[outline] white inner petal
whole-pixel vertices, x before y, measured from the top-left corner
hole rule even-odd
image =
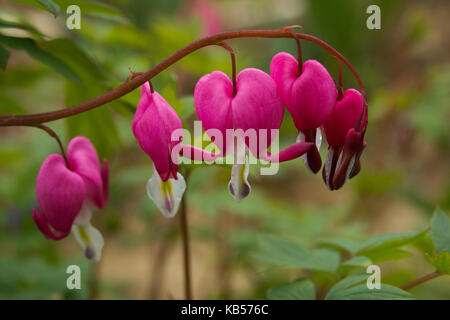
[[[307,169],[312,172],[311,168],[309,166],[307,159],[307,152],[300,156],[300,157],[304,163]],[[297,144],[299,142],[305,142],[305,135],[300,131],[296,140]]]
[[[349,165],[347,169],[346,176],[347,180],[348,179],[353,168],[355,164],[356,155],[353,155],[349,163]]]
[[[317,128],[316,132],[316,136],[315,143],[318,151],[319,149],[320,151],[320,149],[322,142],[322,136],[321,129],[319,128]]]
[[[251,192],[251,187],[248,182],[249,168],[249,159],[248,154],[244,154],[243,160],[235,162],[235,163],[232,167],[231,176],[230,181],[228,185],[229,191],[230,193],[237,202],[239,202],[246,198]]]
[[[77,241],[83,249],[87,258],[96,261],[100,260],[102,250],[104,243],[103,237],[102,237],[101,233],[89,223],[81,225],[75,224],[72,227],[72,231]]]
[[[182,175],[177,171],[177,179],[171,178],[164,182],[161,179],[159,175],[155,169],[153,175],[148,181],[147,186],[147,194],[149,197],[156,205],[165,218],[173,218],[177,212],[186,187],[185,181]]]
[[[334,148],[329,148],[326,159],[324,167],[325,169],[325,173],[326,183],[327,187],[331,190],[330,183],[330,178],[332,162],[334,154]]]

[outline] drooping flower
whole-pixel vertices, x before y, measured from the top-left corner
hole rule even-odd
[[[220,11],[216,4],[213,2],[205,0],[195,0],[191,10],[192,10],[194,16],[200,18],[203,23],[203,31],[204,35],[211,35],[217,33],[221,31],[222,24],[222,20],[220,15]]]
[[[233,153],[234,157],[231,179],[229,183],[229,191],[236,200],[240,201],[249,195],[251,189],[248,183],[248,150],[257,158],[273,162],[283,162],[301,156],[313,145],[309,143],[296,143],[274,155],[267,151],[280,128],[284,112],[283,103],[275,82],[270,76],[258,69],[250,68],[241,71],[236,78],[236,91],[235,95],[232,81],[222,72],[216,71],[202,77],[198,82],[195,88],[194,97],[195,109],[204,129],[221,152],[218,156],[209,154],[205,156],[211,158]],[[210,130],[216,130],[219,134],[210,134]],[[201,154],[198,150],[193,154]],[[233,138],[229,140],[230,132]]]
[[[337,101],[329,117],[324,124],[323,127],[329,146],[327,157],[322,173],[324,181],[330,190],[338,189],[345,183],[346,179],[351,178],[359,172],[361,166],[359,157],[366,144],[364,140],[364,131],[366,126],[367,116],[364,110],[364,102],[363,97],[360,92],[354,89],[349,89],[344,92],[342,99]]]
[[[312,172],[317,173],[321,167],[321,159],[318,151],[322,140],[320,128],[330,114],[336,100],[337,94],[335,85],[332,78],[324,66],[315,60],[308,60],[303,63],[301,74],[299,74],[299,69],[298,62],[291,54],[282,52],[275,55],[272,59],[270,69],[272,78],[276,81],[283,98],[283,101],[292,117],[295,125],[299,131],[297,141],[304,141],[314,143],[317,145],[311,148],[303,158],[306,165]]]
[[[181,199],[185,190],[186,186],[183,176],[178,171],[178,166],[176,161],[172,157],[172,149],[182,140],[172,140],[172,134],[175,130],[183,128],[181,121],[173,109],[159,93],[151,90],[150,84],[147,81],[141,88],[141,97],[133,120],[132,129],[135,136],[140,146],[148,155],[152,159],[154,166],[154,172],[152,177],[148,180],[147,187],[147,195],[154,201],[158,208],[165,217],[171,218],[176,215]]]
[[[58,240],[65,238],[72,231],[76,239],[82,247],[87,258],[99,261],[103,244],[103,239],[99,231],[90,224],[93,210],[100,210],[106,205],[108,198],[108,164],[105,160],[101,166],[95,149],[90,140],[84,137],[75,137],[70,142],[66,154],[67,164],[62,155],[54,154],[47,157],[41,167],[37,178],[36,189],[36,195],[40,210],[32,208],[32,217],[40,230],[47,238]]]

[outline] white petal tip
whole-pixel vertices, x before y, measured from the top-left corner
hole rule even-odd
[[[185,181],[183,177],[180,173],[177,173],[177,179],[168,179],[167,181],[163,182],[160,178],[159,174],[155,171],[152,177],[148,180],[147,187],[147,193],[149,197],[155,203],[162,215],[166,218],[174,218],[177,212],[186,187]]]

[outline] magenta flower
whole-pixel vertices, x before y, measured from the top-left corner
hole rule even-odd
[[[298,62],[293,56],[285,52],[282,52],[275,55],[272,59],[270,69],[271,75],[277,84],[282,95],[284,103],[291,115],[295,125],[299,131],[299,135],[297,141],[315,142],[316,146],[309,149],[306,156],[302,157],[306,165],[312,172],[316,173],[320,170],[321,164],[321,160],[319,151],[322,139],[320,130],[320,126],[323,124],[330,114],[336,100],[337,94],[334,82],[332,78],[324,66],[315,60],[308,60],[302,66],[302,71],[299,76]]]
[[[282,99],[272,78],[261,70],[251,68],[240,71],[236,79],[236,91],[234,95],[232,82],[224,72],[216,71],[202,77],[195,86],[194,99],[196,111],[204,129],[221,152],[219,156],[224,156],[231,152],[234,156],[234,162],[231,179],[229,185],[229,191],[236,200],[240,201],[249,195],[251,189],[247,181],[248,173],[248,151],[250,150],[255,157],[266,161],[277,162],[286,161],[298,157],[306,152],[313,145],[309,143],[297,143],[285,149],[278,154],[272,155],[267,150],[278,132],[283,118],[284,111]],[[234,135],[232,139],[228,139],[230,132]],[[207,158],[215,158],[208,153]]]
[[[66,237],[72,231],[83,249],[87,258],[96,260],[100,259],[103,243],[103,239],[99,231],[91,225],[90,221],[93,210],[100,210],[106,205],[108,198],[108,164],[105,160],[100,167],[96,150],[90,141],[84,137],[75,137],[70,141],[67,151],[67,164],[62,155],[54,154],[47,157],[41,167],[37,178],[36,189],[36,195],[40,210],[32,209],[32,217],[40,230],[47,238],[58,240]]]
[[[172,159],[172,149],[181,142],[181,138],[177,140],[172,140],[172,133],[178,129],[182,129],[182,125],[181,121],[176,113],[163,97],[156,92],[151,90],[150,84],[147,81],[141,88],[141,97],[133,120],[132,129],[135,136],[140,146],[148,155],[152,159],[154,166],[154,173],[147,183],[147,194],[155,203],[163,215],[168,218],[175,217],[186,186],[183,176],[178,171],[177,159]]]
[[[329,117],[323,125],[324,130],[329,146],[326,162],[322,172],[324,181],[330,190],[339,189],[345,182],[347,178],[351,178],[359,172],[361,164],[359,158],[363,149],[365,148],[366,144],[363,140],[363,132],[366,126],[367,117],[365,111],[363,115],[363,105],[364,101],[360,92],[354,89],[349,89],[345,91],[341,100],[337,101]],[[358,122],[361,116],[361,123]]]

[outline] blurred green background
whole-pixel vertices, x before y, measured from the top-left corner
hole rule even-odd
[[[192,240],[193,289],[195,298],[265,298],[267,290],[277,284],[305,276],[313,280],[319,297],[336,281],[336,276],[328,273],[274,266],[257,259],[258,239],[265,235],[278,236],[295,241],[309,248],[318,248],[324,238],[338,237],[362,242],[375,235],[425,230],[435,207],[440,206],[444,212],[450,212],[450,107],[450,5],[449,1],[305,0],[244,0],[192,1],[172,0],[54,1],[56,8],[45,1],[0,1],[0,56],[10,52],[10,59],[0,72],[0,114],[23,114],[49,111],[83,102],[117,86],[133,71],[145,71],[175,51],[202,36],[219,31],[255,28],[271,29],[296,24],[303,25],[302,31],[319,37],[341,52],[357,69],[366,87],[369,105],[368,146],[362,157],[362,172],[338,191],[328,191],[320,176],[309,173],[300,159],[284,163],[276,176],[260,176],[258,167],[252,167],[249,179],[253,189],[250,197],[238,205],[227,192],[230,166],[192,166],[186,197]],[[35,181],[40,165],[49,154],[58,152],[57,144],[42,131],[25,127],[0,128],[0,299],[109,299],[158,299],[183,298],[182,255],[178,219],[165,220],[145,194],[145,185],[152,172],[152,162],[136,143],[131,130],[131,122],[139,97],[138,89],[119,100],[89,112],[49,124],[61,137],[65,144],[76,135],[86,135],[110,164],[110,201],[104,210],[95,214],[93,223],[105,236],[105,245],[101,262],[94,265],[85,259],[73,236],[58,242],[45,239],[31,220],[31,208],[36,206]],[[228,53],[220,47],[208,47],[195,52],[153,79],[153,85],[178,112],[187,129],[195,119],[192,92],[199,77],[216,69],[231,73]],[[237,54],[237,68],[256,67],[268,72],[271,58],[279,51],[296,52],[295,42],[290,39],[238,39],[228,41]],[[435,270],[417,249],[408,248],[407,253],[379,263],[383,282],[399,286]],[[421,299],[450,299],[450,281],[447,275],[410,290]],[[339,64],[320,47],[303,41],[303,58],[320,60],[336,80]],[[82,290],[67,290],[65,269],[73,263],[82,267]],[[66,7],[77,3],[81,9],[81,30],[66,29]],[[381,7],[381,30],[368,30],[366,9],[372,3]],[[287,112],[281,131],[281,145],[288,145],[295,140],[297,133]],[[349,71],[344,70],[344,88],[357,86]],[[324,158],[327,148],[323,146],[321,152]]]

